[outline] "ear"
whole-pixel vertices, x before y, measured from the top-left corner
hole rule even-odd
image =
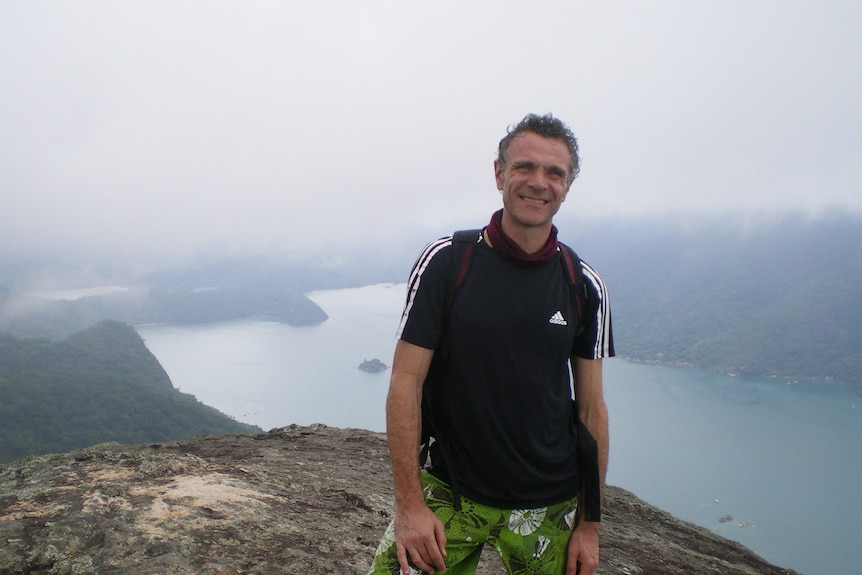
[[[562,197],[561,202],[565,202],[571,187],[571,182],[565,189],[562,195]]]
[[[501,167],[497,160],[494,160],[494,168],[496,184],[498,190],[503,191],[503,177],[502,179],[503,172]]]

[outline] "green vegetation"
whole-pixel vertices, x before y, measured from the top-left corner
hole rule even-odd
[[[93,444],[113,441],[124,443],[158,442],[203,435],[261,431],[255,427],[240,423],[175,389],[161,366],[132,327],[113,321],[105,321],[59,342],[18,338],[5,334],[0,335],[0,463],[26,455],[68,451]]]
[[[858,218],[835,216],[814,221],[792,218],[743,234],[718,226],[684,230],[652,226],[632,227],[599,251],[598,258],[582,255],[599,269],[610,286],[617,351],[621,356],[641,361],[693,366],[733,374],[803,378],[831,378],[862,390],[862,306],[858,303],[862,278],[862,227]]]

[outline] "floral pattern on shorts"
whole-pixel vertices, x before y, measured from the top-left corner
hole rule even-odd
[[[551,506],[534,509],[505,510],[484,505],[462,496],[460,510],[454,509],[454,496],[448,485],[427,473],[422,474],[423,491],[426,503],[444,525],[447,538],[446,557],[447,575],[469,575],[474,573],[484,546],[491,546],[499,552],[509,575],[564,575],[569,539],[574,526],[577,497]],[[394,523],[390,523],[378,548],[370,575],[399,575],[400,569],[396,554]]]

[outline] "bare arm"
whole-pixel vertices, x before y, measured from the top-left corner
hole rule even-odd
[[[589,430],[598,443],[600,480],[602,489],[604,488],[607,469],[609,440],[608,435],[608,413],[603,394],[603,375],[601,359],[590,360],[579,358],[574,358],[575,392],[579,410],[579,417]]]
[[[603,393],[602,359],[591,360],[573,357],[572,362],[575,392],[580,418],[598,444],[600,486],[603,494],[607,469],[608,453],[608,415]],[[567,568],[566,575],[575,575],[576,571],[582,575],[591,575],[599,564],[599,523],[580,520],[573,534],[569,544]],[[580,571],[576,570],[580,563]]]
[[[417,567],[426,572],[445,571],[445,537],[442,524],[425,504],[420,481],[418,460],[421,429],[421,409],[422,387],[433,357],[433,351],[400,340],[396,346],[386,407],[387,433],[394,481],[396,512],[395,531],[398,556],[403,572],[409,572],[408,558]]]

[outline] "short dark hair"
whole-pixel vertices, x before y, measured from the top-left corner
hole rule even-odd
[[[507,135],[499,142],[497,162],[500,167],[505,167],[506,161],[506,156],[511,141],[518,135],[525,132],[531,132],[544,137],[558,139],[566,144],[570,152],[569,179],[567,183],[571,184],[580,172],[580,165],[579,151],[577,139],[571,129],[563,122],[551,114],[547,114],[542,116],[530,113],[518,123],[508,128]]]

